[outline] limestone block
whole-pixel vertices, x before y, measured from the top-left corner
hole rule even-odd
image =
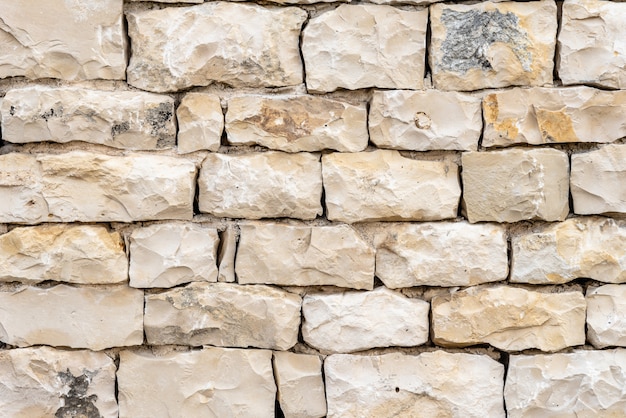
[[[559,77],[565,85],[587,83],[604,87],[618,89],[626,89],[626,44],[623,40],[626,36],[626,27],[624,23],[626,16],[626,4],[618,2],[610,2],[594,0],[569,0],[563,4],[561,28],[558,38],[559,54],[557,58]]]
[[[578,214],[622,214],[626,213],[626,161],[626,144],[610,144],[591,152],[575,154],[571,156],[572,165],[571,170],[570,184],[574,208],[574,212]]]
[[[245,286],[227,283],[202,283],[196,282],[183,287],[173,289],[162,293],[146,295],[145,320],[145,331],[148,344],[156,345],[179,344],[195,346],[204,345],[269,348],[279,350],[287,350],[296,344],[300,323],[301,297],[272,287],[260,285],[251,285]]]
[[[626,285],[619,285],[611,284],[598,287],[594,286],[588,288],[586,296],[587,306],[587,319],[588,339],[596,348],[604,348],[610,346],[626,346]]]
[[[220,234],[220,245],[218,257],[218,282],[235,282],[235,258],[237,249],[238,233],[234,226],[230,226]]]
[[[348,292],[332,294],[308,294],[304,297],[302,308],[304,319],[302,329],[303,340],[311,346],[326,352],[348,353],[378,347],[398,346],[407,347],[422,345],[428,341],[429,331],[429,303],[419,299],[411,299],[384,287],[379,287],[372,291],[366,292]]]
[[[302,54],[305,61],[307,90],[315,92],[329,92],[342,88],[351,90],[371,87],[401,89],[422,89],[425,69],[426,34],[428,10],[412,11],[398,9],[390,6],[372,5],[342,5],[335,9],[324,13],[311,19],[303,31],[302,42]]]
[[[126,66],[126,44],[124,32],[123,0],[104,0],[93,2],[87,2],[76,0],[0,0],[0,78],[24,76],[30,79],[45,78],[58,78],[66,80],[105,79],[124,79]]]
[[[507,240],[505,228],[494,224],[478,224],[438,222],[413,224],[405,223],[395,223],[376,225],[371,228],[376,249],[376,275],[388,288],[397,288],[419,286],[469,286],[489,282],[506,280],[508,272]]]
[[[534,1],[532,2],[505,2],[501,3],[483,2],[471,5],[463,4],[434,4],[430,9],[432,40],[429,47],[429,61],[435,88],[445,90],[475,90],[519,85],[524,86],[539,86],[552,83],[557,26],[557,8],[554,1]]]
[[[570,416],[583,417],[622,417],[626,408],[626,389],[623,383],[626,379],[626,350],[618,349],[602,351],[578,351],[546,355],[514,355],[510,357],[504,394],[509,418],[521,418],[566,417]]]
[[[108,284],[124,282],[128,279],[128,260],[124,250],[124,244],[119,233],[107,231],[106,227],[83,225],[49,225],[47,226],[16,228],[5,234],[0,236],[0,281],[17,281],[33,283],[49,280],[85,284]]]
[[[249,350],[214,348],[208,348],[197,351],[177,352],[157,356],[143,352],[121,351],[120,356],[120,366],[117,374],[119,391],[120,418],[149,417],[153,418],[182,417],[239,417],[244,418],[273,417],[276,392],[271,363],[272,353],[266,350]]]
[[[421,161],[403,157],[398,151],[386,150],[377,150],[372,152],[327,154],[322,157],[323,179],[329,220],[352,223],[363,221],[386,220],[438,220],[456,217],[461,193],[458,177],[458,167],[454,163],[446,161]]]
[[[571,218],[563,222],[549,225],[512,237],[512,258],[511,281],[538,284],[563,283],[579,278],[589,278],[599,281],[611,283],[626,283],[626,221],[618,221],[608,218]]]
[[[15,223],[36,223],[47,220],[48,206],[42,194],[41,168],[34,155],[15,153],[0,155],[0,203],[0,222]]]
[[[483,147],[506,146],[520,143],[537,145],[542,144],[581,142],[612,142],[626,136],[626,127],[623,123],[623,116],[626,111],[626,91],[604,91],[588,87],[581,86],[568,88],[548,88],[514,89],[488,94],[483,101],[483,114],[485,121],[485,126],[482,143]]]
[[[338,354],[327,357],[324,366],[329,418],[348,417],[368,417],[387,418],[400,417],[505,418],[503,399],[504,366],[486,356],[461,353],[448,353],[440,350],[432,352],[426,352],[415,356],[398,353],[370,356]]]
[[[327,411],[324,384],[322,374],[322,362],[319,356],[313,355],[298,354],[287,352],[274,352],[273,362],[280,406],[285,418],[318,418],[325,417]]]
[[[569,212],[569,172],[568,154],[554,149],[542,148],[540,149],[514,149],[490,152],[470,152],[462,154],[462,175],[464,188],[463,199],[469,221],[473,223],[481,221],[514,222],[525,220],[538,219],[549,221],[564,220]]]
[[[54,88],[43,86],[33,86],[8,91],[0,107],[2,118],[2,138],[6,141],[14,143],[25,143],[46,141],[64,143],[72,141],[82,141],[118,148],[139,150],[172,147],[175,143],[176,127],[173,115],[174,111],[174,99],[168,96],[136,91],[108,91],[69,87]]]
[[[302,83],[303,71],[299,48],[299,38],[302,25],[308,16],[304,10],[289,7],[272,9],[250,4],[239,4],[227,2],[210,2],[199,5],[133,12],[127,14],[129,34],[132,42],[132,53],[127,73],[129,84],[148,91],[173,91],[195,86],[205,86],[215,82],[221,82],[236,87],[264,87],[296,85]]]
[[[277,217],[288,217],[304,219],[313,219],[322,213],[321,201],[322,187],[321,166],[319,156],[307,153],[290,154],[271,151],[271,152],[234,155],[220,154],[209,154],[203,162],[198,181],[199,193],[198,201],[200,211],[220,217],[255,219]]]
[[[134,230],[130,236],[130,286],[141,288],[161,287],[166,288],[193,281],[206,281],[213,282],[217,281],[218,270],[216,261],[219,238],[215,228],[208,228],[193,224],[157,224]]]
[[[391,90],[389,91],[375,91],[370,105],[369,120],[370,139],[377,147],[420,151],[439,150],[459,150],[463,151],[476,150],[482,129],[481,110],[481,100],[466,94],[434,90],[416,91]]]
[[[87,417],[118,418],[118,409],[115,393],[115,379],[116,367],[111,358],[104,353],[84,350],[63,351],[43,346],[42,347],[5,350],[0,352],[0,373],[2,377],[0,384],[0,409],[4,417]]]
[[[219,97],[215,95],[202,93],[187,93],[183,98],[176,112],[179,129],[177,138],[178,142],[178,152],[185,153],[201,150],[217,151],[221,144],[221,139],[224,126],[224,118]]]
[[[240,226],[241,236],[234,269],[240,284],[258,283],[295,286],[331,285],[359,289],[373,289],[374,273],[375,251],[367,242],[362,239],[354,229],[346,225],[320,226],[299,226],[268,223],[253,223]]]
[[[238,96],[229,100],[226,116],[226,128],[229,143],[235,145],[261,145],[269,148],[288,152],[317,151],[332,149],[344,152],[363,151],[368,145],[367,114],[364,104],[356,105],[316,96]]]
[[[544,293],[506,286],[498,286],[489,288],[471,288],[444,296],[438,296],[432,299],[432,315],[433,339],[436,344],[444,346],[457,347],[488,343],[499,349],[507,351],[517,351],[533,348],[537,348],[543,351],[555,351],[585,343],[585,315],[586,305],[582,293],[574,291],[567,291],[560,293]]]
[[[15,290],[7,289],[0,291],[0,341],[20,347],[35,345],[67,346],[73,348],[88,348],[92,350],[100,350],[112,347],[139,345],[143,343],[143,292],[126,286],[72,287],[62,284],[49,288],[21,287]]]

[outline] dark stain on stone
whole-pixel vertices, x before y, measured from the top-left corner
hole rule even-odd
[[[12,116],[16,115],[15,114],[16,109],[15,106],[10,106],[9,114]]]
[[[87,393],[91,379],[90,373],[85,373],[75,377],[67,368],[67,372],[61,372],[57,375],[65,386],[69,387],[69,391],[66,395],[62,395],[65,404],[57,410],[55,414],[55,418],[103,418],[94,403],[97,399],[97,395],[93,395],[87,396]]]
[[[61,106],[57,106],[56,108],[52,108],[45,112],[41,114],[40,113],[40,117],[46,121],[47,121],[51,118],[56,117],[61,117],[63,114],[63,107]]]
[[[129,130],[130,126],[128,122],[124,122],[113,125],[111,129],[111,133],[112,137],[115,137]]]
[[[146,118],[151,127],[151,135],[155,136],[159,136],[162,131],[167,131],[167,125],[171,120],[173,116],[173,108],[172,104],[164,103],[160,103],[158,107],[154,108],[148,110]]]

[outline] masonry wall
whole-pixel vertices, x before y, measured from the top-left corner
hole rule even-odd
[[[247,3],[242,2],[82,0],[0,0],[0,414],[4,417],[471,417],[626,416],[626,177],[626,3],[592,0],[433,3],[417,0],[311,4],[306,0]]]

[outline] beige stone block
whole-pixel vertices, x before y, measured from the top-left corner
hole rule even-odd
[[[296,96],[237,96],[229,100],[226,116],[226,128],[229,143],[233,145],[259,145],[269,148],[288,152],[315,151],[330,149],[345,152],[355,152],[364,150],[368,145],[367,116],[365,104],[355,105],[318,96],[300,95]]]
[[[297,295],[272,287],[260,285],[242,285],[226,283],[202,283],[196,282],[183,287],[179,287],[162,293],[146,295],[145,320],[145,331],[148,344],[157,345],[178,344],[195,346],[204,345],[266,348],[280,350],[287,350],[296,344],[300,323],[301,298]]]
[[[575,291],[566,291],[559,293],[545,293],[506,286],[498,286],[489,288],[471,288],[444,296],[438,296],[432,299],[432,317],[433,339],[436,344],[448,347],[462,347],[486,343],[504,351],[518,351],[535,348],[545,351],[556,351],[585,343],[585,317],[586,303],[582,293]]]
[[[557,26],[557,7],[554,1],[511,2],[498,3],[484,2],[473,4],[435,4],[430,7],[430,17],[432,36],[429,48],[429,61],[435,88],[445,90],[474,90],[512,86],[540,86],[552,83]]]
[[[327,357],[324,366],[329,418],[348,417],[366,417],[389,418],[401,417],[505,418],[503,399],[504,366],[487,356],[462,353],[449,353],[439,350],[420,354],[416,356],[397,353],[369,356],[338,354]]]
[[[481,109],[481,99],[466,94],[433,90],[418,91],[396,90],[375,91],[370,105],[369,118],[369,131],[371,140],[377,147],[420,151],[441,150],[476,151],[482,130]]]
[[[35,345],[46,345],[97,350],[113,347],[140,345],[143,341],[143,292],[124,286],[72,287],[62,284],[50,288],[20,287],[14,290],[7,289],[0,291],[0,341],[20,347]]]
[[[235,269],[235,260],[237,248],[238,236],[238,231],[232,226],[230,226],[220,234],[220,247],[218,257],[218,282],[236,282]]]
[[[327,411],[324,384],[322,374],[322,360],[316,355],[297,354],[288,352],[274,352],[273,363],[278,392],[278,400],[285,418],[318,418],[325,417]]]
[[[313,219],[322,213],[321,201],[322,189],[321,164],[318,155],[303,153],[291,154],[271,151],[263,153],[241,154],[209,154],[203,162],[198,181],[199,193],[199,210],[220,217],[256,219],[278,217],[287,217],[305,219]]]
[[[217,151],[221,144],[221,139],[224,126],[224,118],[219,97],[213,94],[197,93],[187,93],[183,98],[176,112],[179,129],[177,139],[178,151],[181,153],[187,153],[202,150]]]
[[[0,155],[0,203],[0,222],[13,223],[37,223],[47,220],[48,210],[48,205],[42,193],[41,168],[34,155],[15,153]]]
[[[381,220],[417,220],[421,221],[446,219],[456,217],[461,190],[459,185],[457,164],[447,161],[421,161],[403,157],[398,151],[386,150],[377,150],[372,152],[327,154],[322,157],[322,169],[328,219],[348,223]]]
[[[136,418],[140,417],[165,418],[176,416],[181,417],[239,417],[243,418],[274,417],[276,388],[272,371],[272,352],[267,350],[249,350],[214,348],[206,348],[198,351],[174,352],[159,356],[143,352],[121,351],[120,356],[120,366],[117,374],[119,391],[120,418]]]
[[[611,284],[600,286],[590,286],[587,290],[586,296],[587,308],[587,336],[589,341],[597,348],[605,348],[609,346],[626,346],[626,285],[621,285]]]
[[[473,223],[481,221],[510,222],[539,219],[549,221],[564,220],[569,212],[569,171],[568,155],[564,152],[554,149],[542,148],[540,149],[516,149],[488,152],[470,152],[462,154],[462,177],[464,189],[463,195],[464,205],[469,221]]]
[[[227,2],[210,2],[199,5],[133,12],[127,14],[129,35],[132,41],[132,53],[127,73],[129,84],[145,90],[158,92],[179,90],[195,86],[206,86],[216,81],[236,87],[274,87],[296,85],[303,82],[303,70],[299,48],[299,38],[302,25],[307,17],[307,12],[298,8],[268,8],[252,4],[239,4]]]
[[[258,283],[293,286],[306,286],[329,285],[359,289],[372,289],[374,282],[374,272],[375,252],[371,245],[364,241],[352,227],[345,225],[321,226],[301,226],[267,223],[253,223],[240,226],[241,236],[236,258],[235,269],[240,284]]]
[[[330,92],[340,88],[353,90],[372,87],[398,89],[422,89],[425,69],[426,35],[428,10],[410,11],[387,6],[365,5],[342,5],[335,9],[323,13],[311,19],[303,31],[302,38],[302,53],[305,64],[307,90],[315,92]]]

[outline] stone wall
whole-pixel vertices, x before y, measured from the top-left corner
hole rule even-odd
[[[456,417],[626,416],[626,299],[626,90],[626,3],[592,0],[432,3],[427,0],[313,3],[308,0],[276,0],[257,4],[238,2],[97,0],[0,0],[0,414],[4,417]]]

